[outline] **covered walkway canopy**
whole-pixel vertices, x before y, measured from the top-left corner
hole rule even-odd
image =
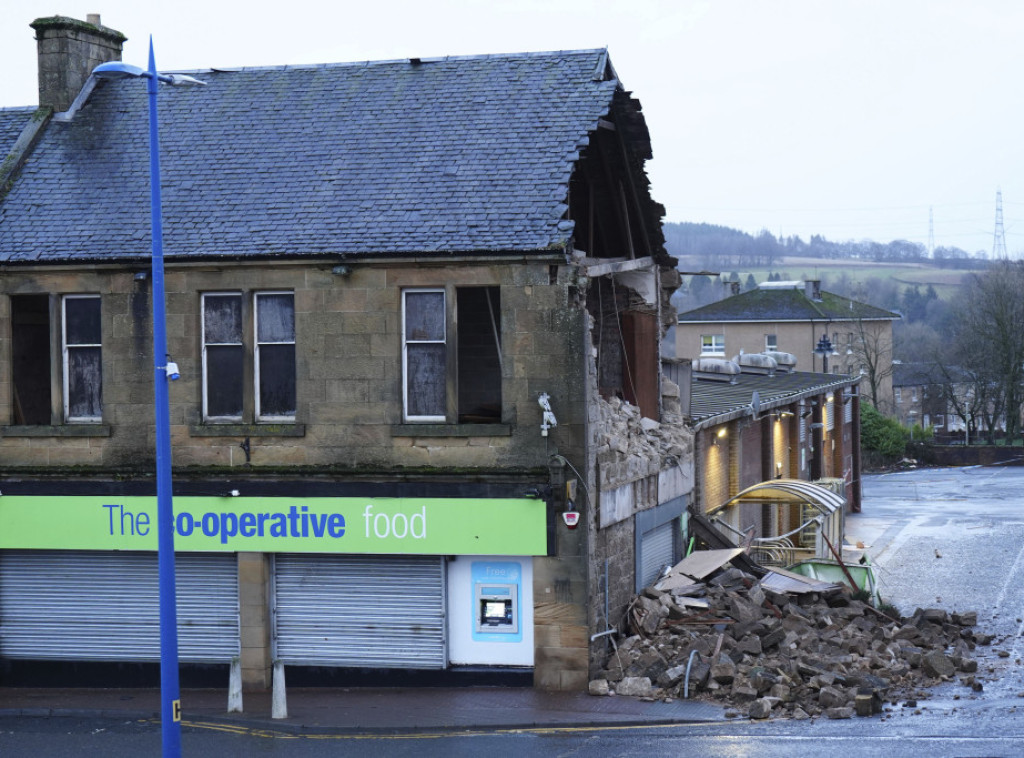
[[[846,498],[825,486],[799,479],[773,479],[747,488],[708,512],[708,516],[731,531],[736,531],[718,517],[731,508],[743,504],[756,504],[782,506],[799,506],[800,524],[784,534],[766,535],[753,540],[752,551],[754,559],[765,565],[789,565],[804,557],[833,558],[828,543],[840,551],[844,536],[844,509]]]

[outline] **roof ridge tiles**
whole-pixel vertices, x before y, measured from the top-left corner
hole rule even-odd
[[[207,72],[221,73],[244,72],[265,72],[330,69],[335,68],[354,68],[389,65],[409,64],[410,60],[417,60],[420,64],[495,60],[536,59],[570,55],[607,55],[607,48],[581,48],[544,51],[532,51],[454,55],[426,57],[411,56],[400,58],[310,63],[278,64],[232,67],[211,67],[203,69],[176,69],[166,71],[170,73],[182,73],[193,74]]]

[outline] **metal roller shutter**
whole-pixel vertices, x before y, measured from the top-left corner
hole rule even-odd
[[[437,557],[305,555],[280,554],[275,556],[274,587],[275,600],[274,617],[276,657],[288,665],[320,665],[341,667],[444,668],[446,664],[444,559]]]
[[[654,583],[663,568],[674,564],[676,543],[674,538],[680,527],[678,519],[673,519],[643,534],[641,540],[641,587],[647,587]]]
[[[159,661],[159,591],[157,554],[41,551],[1,551],[0,556],[0,657],[26,659],[96,661]],[[237,560],[234,554],[179,554],[175,555],[179,657],[180,661],[226,663],[240,654]]]

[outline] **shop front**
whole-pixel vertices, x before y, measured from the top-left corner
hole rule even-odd
[[[245,497],[175,496],[174,515],[180,659],[184,662],[270,666],[272,660],[291,666],[363,669],[446,669],[462,665],[532,668],[534,643],[533,561],[549,553],[547,503],[537,498],[411,497]],[[0,499],[0,659],[141,662],[159,661],[156,506],[154,497],[85,495],[6,495]],[[241,556],[266,566],[264,588],[243,579]]]

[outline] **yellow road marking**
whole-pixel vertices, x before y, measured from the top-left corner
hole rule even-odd
[[[473,737],[518,734],[564,734],[619,731],[651,730],[700,726],[708,726],[718,723],[736,723],[734,722],[712,722],[665,724],[569,726],[563,727],[528,727],[485,730],[458,730],[393,734],[380,733],[330,734],[298,734],[284,731],[213,722],[194,721],[183,719],[181,723],[183,727],[223,732],[245,736],[279,739],[333,740],[411,740],[436,739],[450,737]],[[159,720],[151,719],[151,723],[159,723]]]

